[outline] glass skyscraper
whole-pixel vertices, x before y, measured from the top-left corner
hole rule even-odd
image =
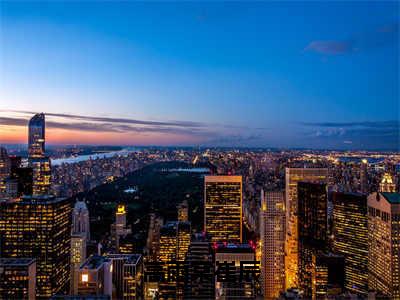
[[[367,197],[363,194],[334,192],[332,195],[333,213],[333,252],[345,256],[345,289],[351,292],[366,296],[368,293],[368,239]]]

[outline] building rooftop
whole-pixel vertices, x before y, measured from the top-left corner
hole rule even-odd
[[[125,263],[133,264],[137,265],[140,261],[142,256],[141,254],[109,254],[105,256],[105,257],[109,259],[121,259],[125,261]]]
[[[86,268],[87,269],[97,269],[105,262],[109,259],[103,256],[96,255],[92,255],[81,265],[80,269]]]
[[[27,266],[35,262],[35,259],[31,258],[0,258],[0,266]]]
[[[213,247],[216,251],[216,252],[223,253],[254,253],[254,249],[248,244],[242,244],[222,243],[216,243],[218,244],[214,244]]]
[[[382,192],[381,194],[392,204],[400,204],[400,193],[394,193]]]

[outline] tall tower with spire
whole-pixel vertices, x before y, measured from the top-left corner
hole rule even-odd
[[[379,186],[379,192],[395,193],[396,191],[396,185],[393,180],[392,176],[388,173],[385,173],[383,176]]]
[[[75,204],[73,211],[72,218],[72,233],[74,234],[83,233],[88,241],[90,238],[90,234],[89,215],[89,211],[84,201],[80,201],[78,200]]]

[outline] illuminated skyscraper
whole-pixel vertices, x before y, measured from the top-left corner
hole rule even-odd
[[[6,149],[2,147],[0,147],[0,196],[4,195],[6,192],[6,180],[11,174],[11,162]]]
[[[112,280],[115,293],[114,292],[113,299],[134,300],[143,299],[143,262],[142,255],[138,254],[109,254],[105,257],[111,261],[112,265]]]
[[[345,287],[348,291],[365,296],[368,294],[368,236],[367,197],[362,194],[333,192],[332,196],[333,212],[333,251],[344,256],[345,260]]]
[[[210,237],[212,242],[231,242],[242,243],[242,176],[205,176],[204,204],[204,230]]]
[[[246,276],[243,272],[250,266],[249,262],[255,262],[255,253],[253,248],[248,244],[239,244],[219,243],[213,245],[215,253],[215,273],[216,271],[215,296],[215,300],[231,300],[235,299],[239,300],[250,299],[255,299],[256,280],[253,276],[249,276],[249,278],[245,278]],[[258,267],[257,265],[259,275],[259,264]]]
[[[77,201],[73,209],[72,214],[72,232],[75,233],[83,233],[88,241],[90,238],[90,234],[89,215],[89,211],[84,201]]]
[[[33,182],[32,191],[33,195],[48,195],[50,190],[51,184],[51,172],[50,159],[46,157],[42,158],[34,158],[30,159],[30,166],[32,167],[33,175]]]
[[[71,238],[71,267],[70,271],[71,273],[70,284],[71,282],[70,290],[71,292],[77,290],[77,285],[78,281],[76,279],[78,275],[80,266],[86,259],[86,245],[87,239],[85,233],[72,233]]]
[[[393,179],[391,175],[389,173],[385,173],[380,183],[379,188],[379,192],[395,193],[396,191],[396,185],[393,181]]]
[[[187,274],[185,278],[184,299],[192,300],[199,299],[209,300],[215,298],[215,290],[214,267],[214,260],[213,251],[211,247],[211,244],[207,236],[203,234],[195,234],[190,243],[186,260]]]
[[[28,135],[28,147],[29,163],[32,168],[33,172],[33,180],[32,195],[45,195],[49,194],[51,183],[51,172],[50,159],[47,157],[45,157],[45,116],[42,112],[41,114],[37,114],[32,117],[29,122]]]
[[[189,201],[185,200],[179,204],[177,208],[178,212],[178,221],[187,222],[188,220],[188,202]]]
[[[298,285],[298,209],[297,186],[299,181],[310,182],[317,182],[326,183],[328,180],[328,169],[324,168],[286,168],[286,172],[285,176],[286,184],[285,190],[286,194],[286,232],[285,255],[286,288],[297,287]]]
[[[313,265],[312,257],[318,252],[323,252],[327,250],[327,229],[328,225],[327,210],[327,189],[326,184],[307,182],[298,182],[298,229],[299,237],[298,241],[299,249],[299,270],[298,274],[299,282],[299,286],[304,292],[305,297],[311,297],[313,293],[312,288],[312,273]]]
[[[176,264],[180,264],[180,268],[183,269],[185,259],[190,242],[191,230],[190,222],[175,222],[167,222],[161,229],[160,234],[160,252],[159,250],[158,260],[165,263],[164,265],[166,274],[167,274],[168,268],[177,268]],[[167,282],[160,284],[160,295],[161,299],[168,299],[171,297],[181,299],[183,296],[184,282],[181,278],[183,273],[178,276],[177,280],[173,280],[166,278]]]
[[[28,258],[0,258],[0,299],[35,300],[36,296],[35,294],[36,282],[36,264],[34,259]]]
[[[45,158],[45,115],[42,113],[36,114],[29,120],[28,137],[28,150],[29,158]]]
[[[35,197],[25,197],[18,201],[8,201],[0,204],[0,256],[7,258],[13,257],[24,258],[36,258],[36,264],[37,284],[36,297],[48,298],[56,293],[67,289],[67,284],[69,279],[71,223],[71,209],[69,201],[66,199],[49,196],[40,196]]]
[[[270,299],[277,298],[280,292],[285,290],[285,268],[284,264],[285,256],[284,250],[285,236],[285,200],[283,192],[268,192],[264,193],[263,190],[261,194],[260,227],[261,253],[261,288],[265,299]]]
[[[368,196],[368,247],[369,245],[368,268],[369,271],[368,278],[369,289],[377,291],[382,293],[393,299],[400,299],[400,193],[374,193]]]

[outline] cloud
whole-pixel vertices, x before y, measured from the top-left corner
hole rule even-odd
[[[146,122],[144,127],[144,122],[139,121],[137,122],[124,122],[127,124],[123,124],[116,122],[112,124],[113,118],[91,118],[91,117],[84,120],[92,120],[96,119],[96,121],[106,119],[110,121],[109,123],[97,122],[89,121],[91,122],[66,122],[50,120],[46,121],[46,128],[95,132],[108,132],[125,133],[129,132],[144,133],[159,133],[182,134],[187,134],[199,136],[209,134],[208,128],[192,127],[188,127],[182,126],[178,128],[177,123],[159,122],[152,123]],[[0,126],[28,126],[28,119],[23,117],[0,117]],[[55,115],[64,117],[66,115],[58,114],[50,114]],[[146,125],[148,124],[153,124],[150,126]]]
[[[395,23],[391,24],[387,24],[372,31],[368,31],[354,35],[350,38],[345,40],[320,40],[312,41],[305,47],[304,51],[317,53],[327,55],[338,55],[351,53],[384,47],[390,45],[397,44],[399,40],[399,23]]]
[[[67,119],[73,119],[78,120],[98,122],[119,123],[127,124],[144,125],[154,125],[165,126],[188,127],[203,127],[207,125],[199,122],[183,121],[166,121],[162,122],[158,121],[153,121],[130,119],[124,118],[102,117],[85,116],[81,115],[72,114],[50,113],[46,113],[45,112],[46,116],[59,117]],[[34,114],[38,112],[26,111],[12,111],[14,112],[28,114]]]
[[[337,145],[341,144],[349,147],[363,149],[394,149],[399,150],[400,142],[400,121],[388,120],[390,121],[372,121],[350,122],[317,122],[313,123],[307,122],[300,123],[300,125],[311,129],[304,132],[303,133],[305,137],[310,143],[316,143],[325,144],[327,147],[331,145]]]
[[[323,54],[334,55],[342,54],[350,52],[352,52],[352,46],[350,42],[342,41],[312,41],[304,50]]]
[[[397,128],[400,126],[400,122],[395,120],[391,120],[387,121],[373,121],[351,122],[303,122],[299,124],[306,126],[321,127],[365,127],[374,128],[378,127],[393,128]]]

